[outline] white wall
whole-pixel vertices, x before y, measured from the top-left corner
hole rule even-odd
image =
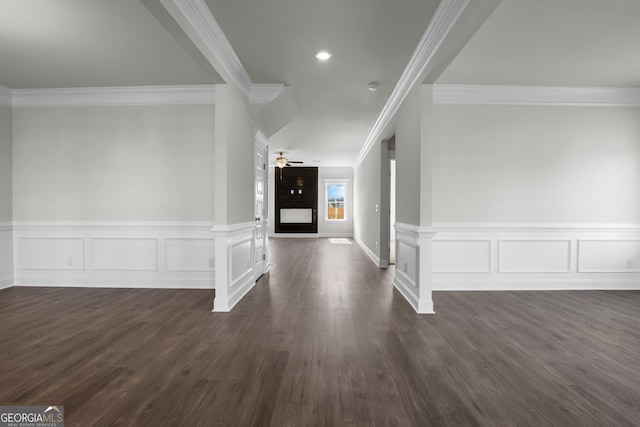
[[[434,290],[474,290],[497,289],[521,290],[544,289],[639,289],[640,282],[640,108],[619,107],[436,105],[437,135],[434,168],[434,209],[436,237],[433,244]]]
[[[216,291],[213,305],[214,311],[227,312],[255,285],[254,268],[256,264],[255,255],[255,223],[254,219],[255,183],[254,129],[249,114],[249,105],[247,97],[232,86],[226,84],[216,86],[216,100],[214,158],[214,183],[215,191],[214,214],[215,261],[217,266],[215,274]]]
[[[214,242],[210,229],[212,224],[214,115],[214,105],[174,105],[168,106],[53,107],[43,108],[13,108],[13,148],[14,268],[16,285],[203,288],[213,288]]]
[[[12,220],[12,128],[12,108],[0,105],[0,222],[8,222]]]
[[[407,96],[396,116],[396,221],[407,224],[420,225],[420,184],[421,164],[420,160],[421,130],[421,98],[420,85],[417,85]]]
[[[0,105],[0,289],[11,285],[13,281],[12,260],[13,262],[12,239],[12,226],[11,228],[12,215],[12,111],[10,107]]]
[[[381,191],[381,152],[380,143],[376,143],[369,151],[357,169],[354,174],[354,209],[355,213],[354,220],[354,237],[361,246],[373,261],[379,264],[380,260],[380,252],[379,248],[380,236],[380,214],[379,210]]]
[[[602,107],[436,105],[438,130],[435,167],[434,214],[436,223],[514,222],[589,223],[640,223],[640,108]]]
[[[14,221],[211,221],[210,200],[213,194],[211,158],[214,133],[214,107],[210,105],[182,105],[178,106],[139,106],[14,108]]]
[[[214,180],[216,192],[216,202],[214,208],[214,214],[215,222],[219,224],[233,224],[253,221],[255,191],[254,186],[254,131],[249,114],[249,106],[247,98],[236,89],[229,85],[216,85],[216,108],[215,121],[216,125],[214,154],[215,172]]]

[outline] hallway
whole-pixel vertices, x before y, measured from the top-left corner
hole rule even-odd
[[[378,270],[356,244],[331,244],[329,239],[295,239],[275,238],[270,240],[271,271],[260,279],[253,290],[229,313],[210,313],[211,291],[195,290],[52,288],[14,287],[0,292],[0,379],[0,404],[64,404],[66,425],[197,426],[299,426],[558,425],[634,425],[640,417],[640,292],[517,292],[435,293],[436,315],[417,315],[392,286],[393,270]]]

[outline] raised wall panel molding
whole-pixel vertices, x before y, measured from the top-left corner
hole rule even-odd
[[[436,223],[433,228],[438,231],[433,243],[434,270],[433,275],[434,290],[511,290],[620,289],[640,289],[640,224],[606,224],[492,223]],[[479,273],[475,267],[483,261],[482,253],[476,252],[477,262],[473,261],[474,251],[463,242],[481,240],[492,241],[490,272]],[[459,242],[459,248],[450,248],[440,243]],[[446,261],[444,265],[456,268],[434,269],[438,265],[442,266],[442,260]]]
[[[183,26],[181,17],[175,16],[175,10],[171,5],[176,7],[189,24],[190,28],[183,28],[188,35],[194,32],[199,38],[201,43],[195,43],[201,49],[206,48],[207,52],[201,52],[210,60],[214,59],[216,63],[212,64],[227,83],[232,83],[243,92],[248,98],[254,85],[215,18],[203,0],[161,0],[167,10],[179,24]]]
[[[125,87],[75,88],[33,89],[20,89],[12,91],[14,107],[52,107],[75,106],[103,106],[138,105],[215,104],[215,85],[186,85],[184,86],[149,86]]]
[[[12,106],[13,104],[12,92],[10,89],[3,86],[0,86],[0,106]]]
[[[43,286],[125,287],[137,288],[186,288],[213,289],[214,278],[212,265],[214,258],[212,249],[201,254],[214,240],[210,232],[212,222],[16,222],[12,233],[0,233],[0,242],[3,234],[13,234],[13,273],[16,285]]]
[[[404,100],[413,87],[418,81],[422,73],[437,50],[468,4],[470,0],[442,0],[417,46],[394,89],[373,126],[354,164],[354,169],[357,169],[376,142],[381,139],[384,129],[388,126]]]
[[[569,273],[571,269],[571,240],[541,239],[531,239],[523,240],[510,239],[508,240],[498,240],[499,258],[498,273]]]
[[[469,273],[490,273],[492,264],[492,241],[487,239],[470,240],[466,239],[440,239],[433,242],[434,257],[433,258],[433,273],[458,273],[462,272]]]
[[[255,221],[235,224],[216,224],[211,228],[211,232],[215,239],[214,245],[216,265],[215,271],[216,289],[212,312],[229,312],[255,285],[254,275],[255,261]]]
[[[583,273],[640,273],[640,239],[628,238],[624,239],[578,239],[578,272]]]
[[[523,105],[555,106],[640,106],[640,88],[592,87],[559,87],[525,86],[479,85],[434,85],[433,100],[435,104]]]
[[[415,225],[396,222],[394,226],[396,233],[396,265],[394,279],[394,285],[418,314],[434,314],[432,295],[432,252],[433,240],[437,232],[431,227],[423,227]]]
[[[158,257],[159,239],[151,237],[91,237],[91,248],[93,261],[91,267],[92,271],[134,271],[157,272],[159,269]]]

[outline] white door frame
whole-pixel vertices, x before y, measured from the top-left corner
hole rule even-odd
[[[268,189],[268,140],[261,131],[256,130],[254,140],[254,171],[255,189],[254,212],[255,227],[254,236],[255,259],[254,274],[256,280],[268,270],[268,240],[267,223]]]

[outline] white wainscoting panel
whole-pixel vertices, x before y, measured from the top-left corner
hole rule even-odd
[[[28,222],[14,223],[14,281],[17,286],[52,286],[107,287],[214,289],[212,237],[210,233],[211,223],[181,222]]]
[[[92,270],[118,271],[158,271],[158,238],[117,238],[91,238],[92,258]]]
[[[570,261],[571,241],[567,240],[499,240],[499,272],[504,273],[566,273],[570,272]]]
[[[485,240],[470,241],[464,240],[435,240],[433,243],[433,271],[440,273],[489,273],[491,269],[491,240]]]
[[[167,238],[165,241],[165,267],[167,271],[192,272],[213,272],[214,262],[214,238]]]
[[[21,237],[18,241],[19,251],[19,266],[20,270],[84,270],[84,239],[81,237]]]
[[[0,290],[12,286],[13,286],[13,233],[11,224],[0,223]]]
[[[421,314],[430,314],[434,313],[433,309],[432,290],[432,244],[434,233],[429,229],[409,224],[395,223],[394,227],[396,232],[396,266],[394,280],[394,285],[416,311]]]
[[[254,270],[255,266],[255,222],[227,225],[216,225],[211,230],[215,239],[215,256],[218,267],[216,271],[216,290],[213,307],[213,312],[228,312],[252,289],[255,284]]]
[[[464,290],[542,290],[587,289],[640,289],[640,225],[610,224],[468,224],[434,224],[435,237],[433,243],[433,290],[439,291]],[[485,242],[481,250],[480,241]]]
[[[579,240],[579,246],[578,271],[588,273],[621,273],[640,272],[640,240]]]
[[[234,285],[252,270],[252,242],[247,240],[232,244],[231,250],[231,280]]]

